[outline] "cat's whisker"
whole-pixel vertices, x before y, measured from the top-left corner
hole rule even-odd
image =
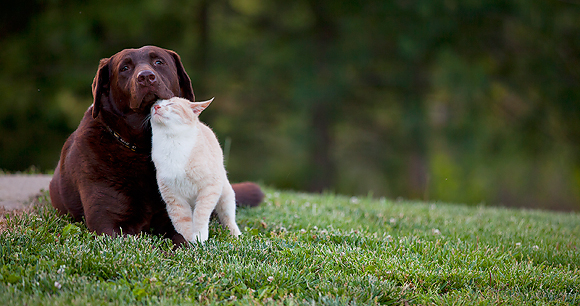
[[[146,116],[141,124],[141,128],[148,128],[150,127],[151,113]]]

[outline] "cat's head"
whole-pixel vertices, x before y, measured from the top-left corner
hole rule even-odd
[[[174,97],[166,100],[159,100],[151,107],[151,120],[152,124],[163,125],[169,126],[174,125],[192,124],[197,121],[199,115],[213,100],[213,98],[209,100],[200,102],[191,102],[186,99],[178,97]]]

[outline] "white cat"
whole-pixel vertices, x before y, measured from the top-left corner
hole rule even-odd
[[[223,152],[213,131],[199,120],[198,116],[214,99],[202,102],[191,102],[182,98],[175,97],[168,100],[158,100],[151,109],[152,143],[152,158],[156,168],[159,190],[166,204],[168,214],[176,230],[187,240],[191,242],[203,242],[208,239],[210,214],[215,210],[222,224],[228,227],[232,235],[237,236],[241,233],[235,221],[235,194],[228,180],[223,160]]]

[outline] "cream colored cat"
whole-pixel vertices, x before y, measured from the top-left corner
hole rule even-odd
[[[217,138],[211,129],[200,121],[198,116],[213,100],[201,102],[191,102],[182,98],[175,97],[168,100],[158,100],[151,109],[152,143],[152,157],[157,173],[157,180],[160,192],[165,202],[169,216],[176,230],[187,240],[193,242],[205,242],[208,238],[210,214],[215,210],[222,224],[228,227],[232,235],[237,236],[241,233],[235,221],[235,194],[228,180],[223,160],[223,154]]]

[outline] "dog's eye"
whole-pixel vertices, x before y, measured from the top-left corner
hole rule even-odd
[[[161,60],[159,59],[155,61],[154,64],[157,65],[161,65],[165,63]]]
[[[129,70],[129,66],[127,65],[125,65],[121,67],[120,72],[123,72]]]

